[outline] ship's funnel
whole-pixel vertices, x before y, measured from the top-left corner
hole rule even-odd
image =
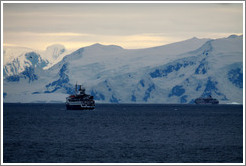
[[[81,90],[81,85],[79,85],[79,90]]]

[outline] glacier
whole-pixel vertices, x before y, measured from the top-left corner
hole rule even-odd
[[[44,51],[40,50],[36,50],[28,48],[22,47],[15,47],[11,46],[7,47],[4,47],[3,52],[3,76],[4,78],[10,76],[15,76],[19,74],[24,71],[25,71],[26,68],[30,68],[30,67],[46,69],[52,66],[58,62],[66,55],[70,52],[72,52],[72,50],[67,50],[63,45],[57,44],[53,44],[55,45],[48,46]]]
[[[86,93],[93,95],[97,103],[193,103],[197,97],[211,95],[222,103],[243,103],[243,36],[232,35],[226,38],[214,39],[203,39],[193,38],[183,41],[156,47],[141,49],[125,49],[119,46],[113,45],[102,45],[98,43],[87,47],[83,47],[71,52],[66,51],[62,45],[56,45],[46,48],[46,53],[42,53],[29,50],[24,53],[20,51],[20,55],[4,64],[3,69],[12,66],[13,71],[10,69],[6,70],[3,82],[3,91],[4,102],[65,102],[65,97],[74,93],[74,86],[76,82],[83,85],[86,89]]]

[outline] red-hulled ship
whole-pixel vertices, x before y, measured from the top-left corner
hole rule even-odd
[[[66,98],[66,106],[67,110],[90,110],[95,109],[95,102],[93,96],[89,95],[85,93],[85,88],[84,88],[80,85],[77,86],[77,83],[75,86],[75,94],[70,96]]]

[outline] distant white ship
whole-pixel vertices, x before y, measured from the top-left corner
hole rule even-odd
[[[90,110],[95,109],[95,104],[94,97],[85,93],[85,88],[82,87],[82,85],[78,85],[78,87],[76,83],[75,88],[75,94],[70,96],[66,98],[66,106],[67,110]]]

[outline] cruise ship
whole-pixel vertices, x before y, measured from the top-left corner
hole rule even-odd
[[[207,96],[209,97],[200,97],[196,99],[195,98],[195,103],[198,104],[219,104],[219,101],[216,99],[211,97],[211,95]]]
[[[95,109],[95,104],[94,97],[85,93],[85,88],[82,87],[82,85],[77,85],[76,83],[75,88],[75,94],[70,96],[66,98],[66,106],[67,110],[91,110]]]

